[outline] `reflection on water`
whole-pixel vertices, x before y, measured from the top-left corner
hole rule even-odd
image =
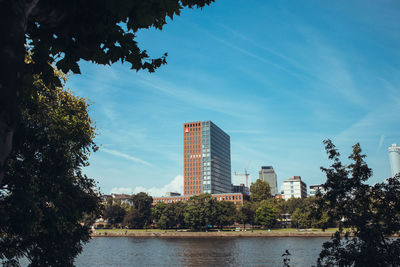
[[[281,255],[288,248],[291,253],[291,266],[308,266],[315,265],[316,260],[321,249],[322,243],[328,240],[328,238],[318,237],[312,237],[308,238],[300,237],[261,237],[215,238],[141,238],[119,237],[98,237],[91,240],[85,247],[81,255],[77,258],[76,263],[77,267],[96,266],[102,267],[115,266],[236,266],[282,266],[282,260]]]

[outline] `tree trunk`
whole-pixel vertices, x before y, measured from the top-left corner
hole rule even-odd
[[[37,4],[39,0],[0,0],[0,34],[1,38],[0,51],[0,139],[0,186],[4,176],[4,169],[5,163],[12,149],[13,138],[19,119],[19,111],[18,107],[22,85],[25,51],[25,35],[27,27],[27,23],[29,15]]]

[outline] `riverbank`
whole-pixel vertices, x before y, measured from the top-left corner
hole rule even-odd
[[[91,237],[147,237],[170,238],[197,238],[220,237],[331,237],[336,229],[329,229],[324,232],[320,230],[316,230],[312,229],[308,230],[286,229],[282,229],[267,231],[268,230],[226,231],[195,232],[182,230],[181,231],[171,230],[167,230],[167,231],[155,229],[147,230],[139,230],[109,229],[100,229],[92,231]]]

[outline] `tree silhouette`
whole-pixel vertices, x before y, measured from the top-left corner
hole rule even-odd
[[[135,39],[137,32],[141,29],[155,28],[161,30],[169,18],[180,15],[181,10],[185,7],[194,8],[202,8],[215,0],[151,0],[147,1],[137,0],[84,0],[55,1],[49,0],[0,0],[0,34],[1,38],[0,47],[0,91],[0,185],[3,175],[4,164],[12,148],[13,138],[19,119],[20,112],[18,106],[21,101],[22,87],[23,81],[28,82],[32,80],[32,75],[41,74],[45,83],[61,84],[58,77],[53,75],[50,65],[55,62],[57,67],[65,73],[69,72],[80,73],[78,62],[82,60],[90,61],[99,64],[111,64],[118,61],[130,63],[132,69],[137,71],[143,69],[153,72],[157,68],[166,62],[166,53],[159,58],[151,59],[145,50],[141,49]],[[24,65],[25,50],[31,51],[34,64]]]
[[[74,257],[82,250],[82,243],[87,242],[89,238],[89,228],[79,223],[88,216],[95,217],[100,215],[99,199],[94,180],[87,177],[81,171],[83,167],[88,165],[88,157],[90,152],[97,149],[94,143],[95,128],[88,114],[88,105],[84,99],[74,96],[67,90],[61,87],[50,87],[43,82],[40,75],[36,75],[33,83],[35,94],[26,94],[22,96],[21,111],[21,125],[15,139],[15,148],[6,166],[4,180],[0,188],[0,260],[9,260],[7,264],[17,263],[17,258],[24,256],[30,261],[30,266],[72,266]],[[60,71],[54,70],[61,79],[66,78]]]
[[[393,266],[400,266],[400,239],[392,236],[399,233],[400,227],[400,177],[398,176],[386,179],[384,183],[378,183],[372,186],[365,183],[372,176],[372,171],[364,160],[366,156],[362,154],[360,144],[354,144],[352,153],[349,157],[352,163],[345,165],[341,162],[339,153],[331,140],[324,141],[326,151],[333,163],[329,168],[321,168],[326,174],[327,180],[324,186],[326,193],[320,200],[319,205],[320,209],[326,211],[334,219],[339,222],[339,229],[332,237],[330,241],[324,243],[318,261],[318,266],[362,266],[366,267]]]

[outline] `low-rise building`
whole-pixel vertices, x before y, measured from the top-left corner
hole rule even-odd
[[[322,184],[318,184],[320,185],[310,185],[309,188],[309,196],[316,196],[316,195],[318,191],[322,194],[325,194],[325,189],[324,189]]]
[[[244,198],[245,196],[241,193],[223,193],[221,194],[212,194],[211,196],[219,201],[230,201],[235,203],[236,204],[243,205]],[[155,205],[158,203],[167,203],[184,202],[188,200],[193,196],[183,195],[185,196],[175,196],[155,197],[153,199],[153,205]]]
[[[167,196],[171,197],[172,196],[181,196],[181,194],[177,192],[167,192],[166,195]]]
[[[241,185],[232,185],[232,192],[235,193],[241,193],[247,196],[251,195],[250,194],[249,188],[243,184],[239,184]]]
[[[302,181],[300,176],[292,176],[291,178],[283,181],[283,185],[282,188],[285,201],[286,200],[292,198],[306,198],[307,196],[307,184]]]
[[[116,194],[112,193],[111,196],[113,200],[114,201],[118,200],[122,203],[120,204],[125,204],[132,205],[132,202],[130,198],[131,198],[131,195],[125,194]]]

